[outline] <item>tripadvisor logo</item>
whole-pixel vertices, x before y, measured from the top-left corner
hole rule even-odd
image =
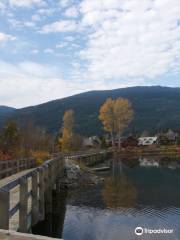
[[[136,227],[135,232],[135,234],[139,236],[143,234],[143,228],[141,227]]]
[[[173,229],[164,229],[166,228],[160,229],[161,228],[157,229],[153,229],[145,228],[144,229],[141,227],[136,227],[135,230],[135,234],[139,236],[141,236],[143,234],[169,234],[173,233]]]

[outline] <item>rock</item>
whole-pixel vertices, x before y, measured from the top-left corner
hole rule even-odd
[[[80,167],[69,159],[66,159],[65,166],[66,166],[65,175],[63,179],[62,181],[61,179],[61,186],[72,189],[73,188],[75,188],[90,185],[98,184],[104,180],[103,178],[99,178],[99,177],[86,170],[81,170]]]

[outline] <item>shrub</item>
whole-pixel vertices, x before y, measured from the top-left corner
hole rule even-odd
[[[10,160],[11,158],[11,156],[9,154],[5,153],[3,153],[0,149],[0,160]]]
[[[48,152],[44,151],[34,151],[32,154],[32,155],[36,160],[37,165],[39,166],[39,165],[43,164],[44,161],[48,159],[50,155],[49,154]]]

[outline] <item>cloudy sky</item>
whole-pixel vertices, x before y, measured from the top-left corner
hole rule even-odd
[[[99,89],[109,89],[139,85],[153,85],[180,86],[180,0],[0,0],[0,105],[6,105],[20,107],[36,104],[90,90]]]

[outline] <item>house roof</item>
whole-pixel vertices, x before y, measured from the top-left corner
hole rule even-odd
[[[155,137],[144,137],[138,138],[138,145],[150,145],[154,144],[157,140],[158,139],[156,135]]]

